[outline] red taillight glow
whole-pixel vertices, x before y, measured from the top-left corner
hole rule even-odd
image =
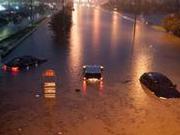
[[[12,72],[18,72],[19,71],[19,67],[13,67],[11,68]]]
[[[87,84],[85,80],[84,79],[82,86],[82,90],[84,97],[87,93]]]
[[[56,75],[55,76],[55,71],[50,69],[48,70],[46,70],[43,74],[44,77],[55,77]]]
[[[7,70],[7,66],[5,65],[3,65],[2,68],[3,70]]]

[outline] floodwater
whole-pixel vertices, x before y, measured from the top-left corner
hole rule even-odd
[[[35,33],[34,33],[3,60],[6,61],[16,56],[29,55],[47,59],[49,61],[35,68],[17,73],[9,73],[1,72],[0,79],[0,135],[58,135],[62,134],[67,135],[163,135],[180,135],[180,99],[173,99],[163,100],[156,97],[146,89],[142,88],[138,79],[144,72],[153,71],[158,71],[163,73],[168,76],[178,85],[178,89],[180,89],[180,61],[180,39],[171,35],[153,29],[149,26],[137,22],[135,40],[133,40],[133,22],[123,19],[120,14],[106,11],[99,8],[76,6],[74,11],[72,11],[72,23],[68,33],[66,42],[57,42],[57,38],[61,38],[62,35],[54,35],[55,33],[49,25],[50,18],[44,22]],[[104,66],[104,80],[100,83],[85,83],[82,79],[82,66],[87,64],[98,64]],[[48,68],[56,71],[48,73],[48,77],[43,75]],[[80,91],[75,90],[80,89]]]

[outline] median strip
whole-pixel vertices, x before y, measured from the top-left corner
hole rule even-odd
[[[45,17],[42,18],[42,19],[37,22],[36,22],[31,26],[29,26],[13,35],[7,38],[0,42],[0,53],[1,57],[5,57],[7,55],[15,48],[23,41],[28,37],[35,31],[36,31],[38,26],[47,18]]]

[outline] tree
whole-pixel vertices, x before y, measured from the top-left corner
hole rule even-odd
[[[170,32],[174,34],[175,35],[179,36],[180,38],[180,14],[170,14],[172,15],[168,15],[168,16],[164,18],[163,23],[163,25],[167,32]]]

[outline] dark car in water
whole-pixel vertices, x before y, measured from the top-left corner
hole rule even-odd
[[[103,66],[97,65],[85,65],[87,66],[83,66],[83,74],[84,78],[82,79],[91,81],[92,79],[92,81],[97,80],[103,80],[102,73],[102,72],[104,68]]]
[[[10,71],[15,72],[26,69],[27,70],[31,68],[29,67],[36,67],[40,64],[45,62],[48,61],[44,59],[40,59],[32,56],[23,56],[21,57],[16,57],[11,60],[3,65],[2,68],[4,71]]]
[[[180,97],[180,94],[176,88],[176,85],[172,83],[173,82],[164,75],[160,73],[156,72],[147,72],[149,73],[144,73],[140,78],[140,82],[155,94],[156,96],[166,98],[176,98]]]

